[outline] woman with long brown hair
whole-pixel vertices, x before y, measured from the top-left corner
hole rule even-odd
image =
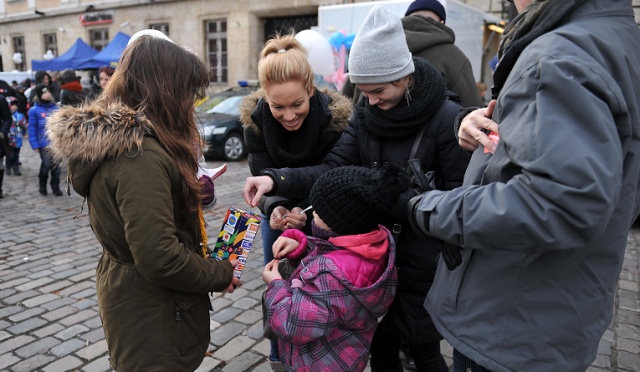
[[[192,113],[195,99],[203,94],[208,82],[208,70],[200,58],[166,38],[146,30],[133,38],[123,53],[117,68],[104,92],[93,102],[78,108],[65,107],[52,117],[49,133],[55,158],[69,160],[69,180],[76,192],[86,198],[91,226],[103,249],[96,273],[96,280],[99,310],[108,346],[111,366],[118,371],[159,370],[195,370],[203,360],[209,343],[209,292],[231,291],[241,282],[232,275],[236,262],[217,261],[203,257],[203,247],[206,243],[206,232],[200,230],[201,186],[197,180],[199,134]]]

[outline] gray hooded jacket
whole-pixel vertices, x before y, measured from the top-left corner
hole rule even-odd
[[[640,81],[640,31],[634,20],[630,0],[547,0],[559,5],[566,1],[576,4],[560,22],[527,45],[518,58],[501,90],[492,119],[500,124],[500,140],[494,155],[484,153],[481,147],[475,152],[465,176],[465,185],[452,191],[428,192],[415,207],[415,223],[425,232],[462,248],[462,264],[450,272],[440,259],[435,281],[425,304],[438,330],[453,347],[482,366],[494,371],[584,371],[596,357],[599,341],[611,320],[615,286],[623,262],[628,231],[638,211],[640,167],[640,97],[637,86]]]

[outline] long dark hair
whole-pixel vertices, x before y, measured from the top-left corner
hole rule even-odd
[[[195,207],[195,202],[201,193],[201,187],[196,178],[200,148],[200,136],[193,115],[194,103],[196,99],[204,97],[205,90],[208,85],[208,69],[204,62],[193,53],[167,40],[149,36],[141,36],[125,49],[116,69],[106,88],[99,98],[104,104],[119,102],[143,114],[153,124],[153,134],[168,153],[176,162],[185,184],[183,195],[188,206]]]

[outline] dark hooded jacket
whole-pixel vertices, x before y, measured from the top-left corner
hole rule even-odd
[[[470,61],[455,44],[455,34],[451,28],[431,18],[418,15],[410,15],[401,19],[408,46],[413,56],[424,58],[441,72],[445,80],[447,89],[460,96],[462,106],[468,107],[472,106],[483,107],[484,105],[477,88]]]
[[[48,122],[50,145],[56,159],[69,160],[69,177],[74,189],[87,200],[89,218],[94,234],[104,249],[96,271],[96,282],[99,310],[108,346],[111,366],[119,372],[150,370],[193,371],[201,364],[209,344],[209,292],[224,290],[230,284],[233,273],[228,261],[205,260],[201,255],[198,212],[186,206],[183,196],[183,178],[176,163],[153,135],[153,124],[140,114],[124,106],[102,107],[95,103],[89,106],[61,108]]]

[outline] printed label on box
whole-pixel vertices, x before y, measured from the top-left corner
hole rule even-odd
[[[262,217],[258,214],[231,207],[227,212],[221,229],[211,256],[218,260],[228,259],[227,260],[239,259],[240,263],[234,270],[234,275],[239,278],[240,277],[253,243],[255,236],[258,231]]]

